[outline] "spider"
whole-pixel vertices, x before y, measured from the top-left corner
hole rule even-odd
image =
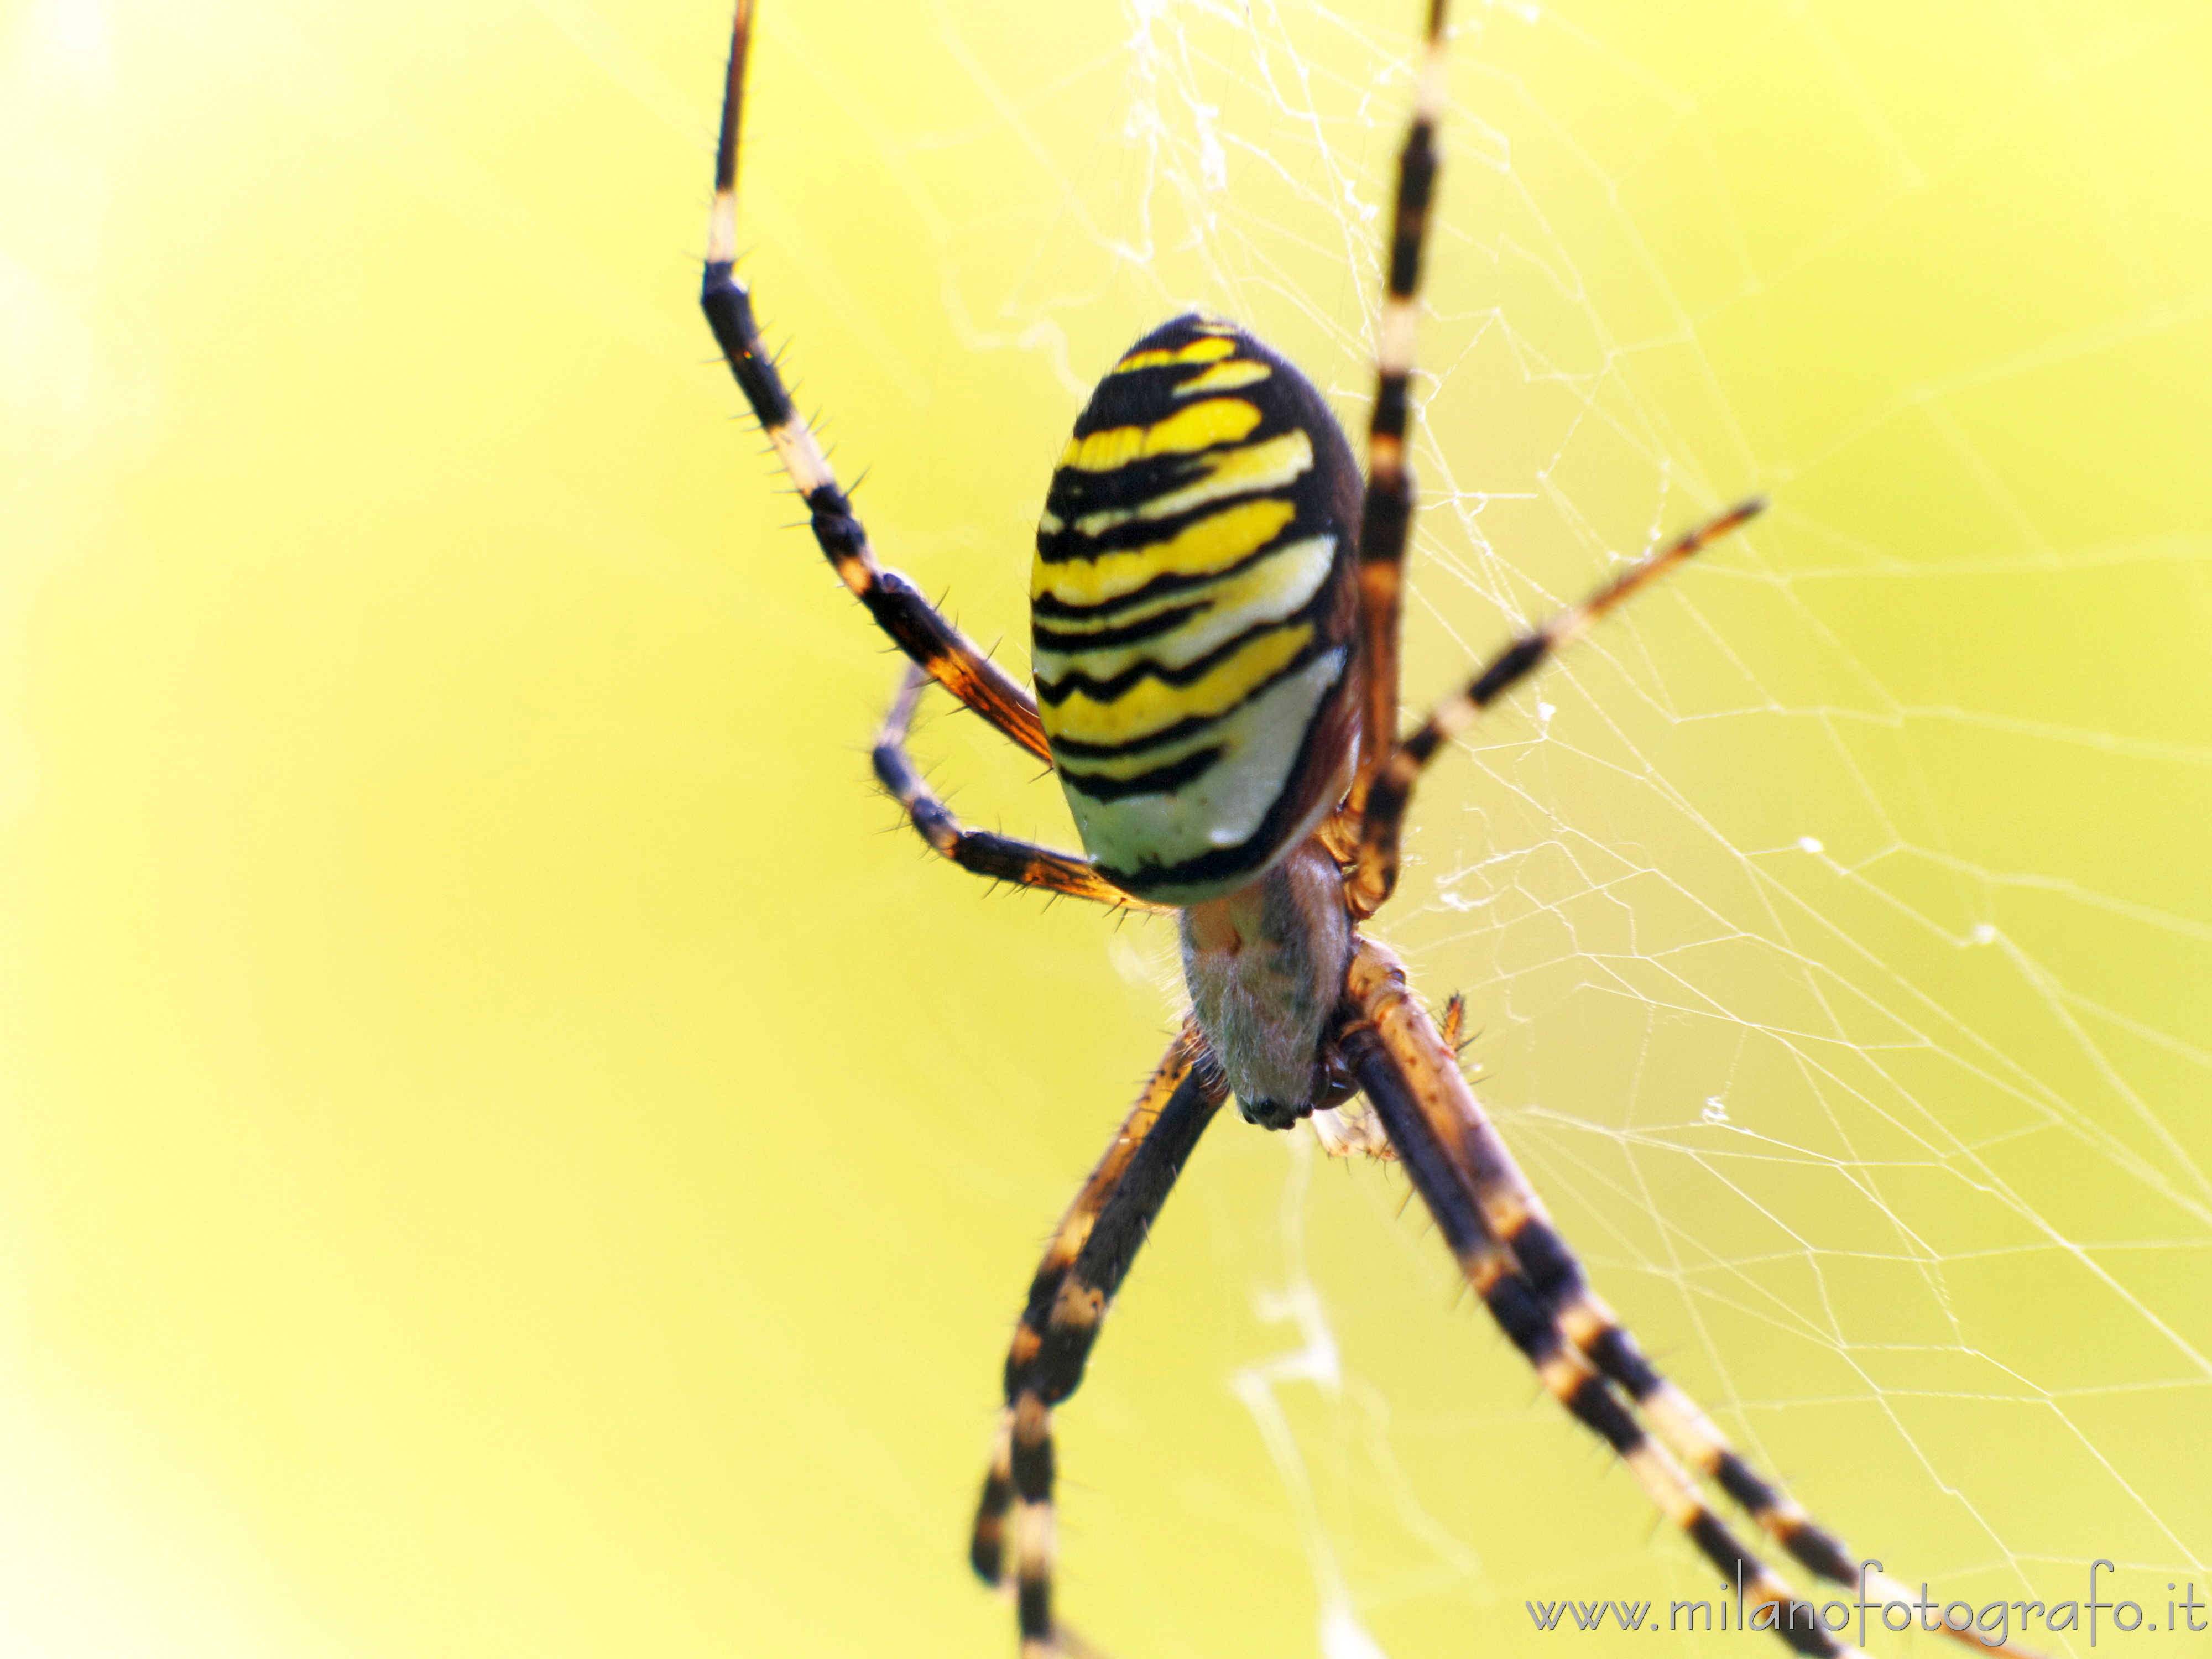
[[[753,0],[737,0],[701,303],[729,368],[810,514],[812,532],[836,573],[911,660],[873,750],[874,771],[932,849],[975,874],[1120,908],[1175,913],[1192,1011],[1056,1230],[1036,1270],[1005,1364],[1005,1407],[970,1536],[970,1562],[988,1584],[1012,1589],[1024,1659],[1081,1647],[1054,1613],[1054,1411],[1076,1390],[1109,1305],[1201,1133],[1231,1095],[1246,1121],[1281,1131],[1310,1117],[1329,1147],[1398,1159],[1475,1293],[1559,1404],[1618,1454],[1657,1508],[1738,1593],[1747,1620],[1808,1655],[1856,1651],[1708,1505],[1709,1482],[1801,1567],[1855,1594],[1860,1610],[1928,1606],[1873,1562],[1863,1564],[1732,1447],[1699,1407],[1655,1369],[1585,1276],[1458,1068],[1456,999],[1441,1031],[1411,994],[1399,959],[1358,929],[1393,893],[1404,816],[1419,773],[1457,732],[1605,615],[1763,509],[1754,497],[1692,528],[1504,650],[1402,739],[1398,738],[1400,583],[1416,496],[1407,459],[1419,279],[1436,176],[1446,67],[1445,0],[1430,0],[1415,104],[1398,163],[1364,478],[1344,432],[1309,379],[1240,325],[1199,311],[1176,317],[1136,342],[1103,377],[1060,457],[1040,520],[1032,580],[1034,698],[875,556],[861,524],[763,344],[747,286],[735,276],[738,149]],[[1086,853],[1081,857],[963,826],[927,786],[905,750],[914,710],[932,680],[1059,776]]]

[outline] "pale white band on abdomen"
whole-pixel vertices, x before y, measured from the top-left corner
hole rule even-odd
[[[1218,745],[1225,750],[1219,760],[1199,777],[1179,783],[1170,791],[1096,800],[1072,786],[1066,794],[1085,847],[1097,862],[1110,870],[1173,867],[1249,842],[1289,784],[1309,727],[1346,666],[1347,651],[1340,647],[1328,651],[1248,701],[1188,745],[1189,750]]]

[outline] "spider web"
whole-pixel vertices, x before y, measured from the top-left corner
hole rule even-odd
[[[49,933],[94,932],[111,885],[188,895],[146,1006],[197,1039],[191,1088],[167,1049],[112,1091],[143,1116],[88,1111],[68,1087],[11,1106],[11,1148],[88,1133],[87,1218],[9,1205],[10,1295],[54,1284],[62,1316],[144,1297],[198,1354],[197,1283],[240,1286],[222,1410],[157,1420],[197,1461],[279,1468],[247,1514],[343,1522],[300,1556],[362,1650],[798,1650],[713,1631],[639,1638],[647,1615],[806,1632],[875,1583],[852,1555],[910,1552],[957,1610],[863,1609],[916,1650],[998,1613],[950,1560],[988,1416],[988,1363],[963,1330],[957,1379],[898,1349],[941,1311],[897,1287],[992,1280],[975,1292],[1001,1318],[1026,1265],[996,1232],[885,1279],[923,1213],[999,1200],[1043,1226],[1177,1009],[1170,939],[1152,925],[1009,913],[896,1046],[899,1110],[754,1109],[869,1042],[843,999],[762,987],[790,1069],[745,1029],[725,1031],[730,984],[786,970],[813,935],[891,956],[856,891],[781,909],[764,970],[757,867],[729,855],[784,816],[790,778],[687,817],[629,763],[664,747],[669,770],[743,781],[764,753],[818,768],[842,810],[861,768],[836,770],[820,731],[864,731],[883,680],[856,680],[863,635],[800,538],[732,549],[727,434],[708,415],[735,407],[679,298],[695,258],[720,0],[688,23],[541,0],[528,36],[505,14],[139,9],[125,19],[125,84],[158,100],[111,98],[103,8],[26,9],[1,100],[19,166],[0,274],[12,620],[47,557],[134,514],[161,520],[80,626],[45,610],[33,685],[159,704],[228,641],[282,642],[196,729],[270,726],[274,771],[321,753],[334,714],[362,755],[328,810],[351,831],[381,785],[533,755],[562,731],[619,758],[558,800],[635,798],[656,831],[641,841],[563,840],[579,821],[528,789],[483,819],[480,864],[402,854],[396,909],[485,889],[520,913],[577,908],[571,870],[666,868],[681,927],[573,982],[486,957],[487,995],[439,978],[461,924],[421,921],[421,949],[358,951],[323,881],[270,890],[319,949],[366,962],[355,1042],[334,1043],[292,933],[211,975],[199,941],[231,939],[229,867],[133,854],[137,816],[83,790],[85,866],[49,861],[103,897],[58,907]],[[1825,1522],[1941,1597],[2084,1596],[2106,1557],[2163,1629],[2165,1583],[2202,1572],[2211,1503],[2206,659],[2212,58],[2201,9],[1456,6],[1446,169],[1426,283],[1406,689],[1418,704],[1491,648],[1712,507],[1761,489],[1775,506],[1547,672],[1442,760],[1416,801],[1407,881],[1379,930],[1432,1000],[1467,997],[1479,1088],[1601,1291],[1665,1367]],[[1077,9],[770,5],[752,94],[744,233],[770,327],[872,465],[864,502],[878,540],[985,637],[1019,638],[1022,558],[1060,436],[1100,367],[1163,314],[1203,302],[1248,321],[1304,366],[1355,423],[1369,395],[1381,233],[1417,7],[1133,3]],[[1210,1135],[1123,1296],[1079,1401],[1063,1419],[1064,1605],[1110,1651],[1204,1654],[1526,1651],[1529,1601],[1711,1598],[1711,1575],[1460,1296],[1445,1256],[1395,1172],[1334,1166],[1304,1136]],[[179,1651],[178,1618],[133,1611],[118,1587],[142,1559],[225,1614],[256,1604],[255,1585],[201,1566],[205,1510],[147,1506],[126,1538],[52,1417],[15,1407],[12,1634],[83,1652],[82,1610],[137,1621],[134,1648]],[[312,1090],[360,1061],[324,1160],[361,1212],[398,1218],[320,1257],[314,1185],[262,1181],[253,1149]],[[1025,975],[1127,1027],[1089,1105],[1017,1111],[1005,1083],[1074,1049],[1077,1020],[1036,1033],[991,1020]],[[178,568],[227,595],[271,585],[269,547],[345,576],[127,675]],[[597,659],[600,595],[542,647],[514,604],[592,558],[630,559],[677,599]],[[969,816],[1064,842],[1053,793],[953,720],[923,734]],[[659,1251],[665,1216],[697,1218],[669,1260],[708,1261],[702,1299],[638,1300],[599,1202],[649,1146],[682,1168],[673,1188],[639,1183],[636,1238]],[[523,1259],[471,1302],[487,1146],[497,1190],[580,1194],[572,1255]],[[360,741],[366,662],[413,672],[416,611],[459,624],[402,739]],[[848,700],[816,721],[792,690],[772,722],[730,660],[796,640]],[[386,1018],[461,1008],[456,1028],[499,1024],[511,1046],[465,1046],[447,1092],[424,1091]],[[386,1381],[430,1355],[459,1375],[566,1379],[552,1409]],[[61,743],[0,754],[0,804],[68,805]],[[558,1285],[613,1358],[484,1314]],[[24,1349],[132,1382],[159,1369],[104,1327]],[[164,376],[208,375],[165,483],[123,488],[162,441]],[[173,234],[217,194],[267,200],[179,252],[110,210],[148,202]],[[604,1096],[570,1096],[568,1031],[630,1030]],[[100,1052],[119,994],[92,949],[58,960]],[[657,1006],[690,1010],[729,1059],[726,1091],[702,1091]],[[933,918],[973,914],[973,890],[902,845]],[[484,494],[382,513],[408,479],[477,476]],[[868,1410],[919,1397],[941,1470]],[[84,1247],[126,1209],[160,1242],[112,1255]],[[482,240],[501,258],[426,271],[387,262]],[[635,523],[567,474],[642,480]],[[542,97],[510,110],[484,92],[536,56]],[[176,312],[80,313],[103,293],[181,295]],[[316,1056],[295,1073],[266,1059],[285,1011]],[[240,522],[289,459],[314,487]],[[15,967],[27,1047],[51,974]],[[489,1579],[474,1621],[448,1617],[447,1580]],[[577,1619],[560,1593],[604,1581],[608,1622]],[[518,848],[546,849],[539,884],[508,884]],[[661,1354],[669,1331],[719,1333],[723,1346]],[[72,1576],[40,1547],[59,1537],[92,1564]],[[362,1264],[406,1255],[386,1299]]]
[[[2207,46],[2202,22],[2154,12],[2091,37],[2057,19],[1995,35],[1984,15],[1882,19],[1768,3],[1679,33],[1624,9],[1462,7],[1455,27],[1447,170],[1425,288],[1420,483],[1405,685],[1414,702],[1659,537],[1755,488],[1775,495],[1769,517],[1589,641],[1440,766],[1419,799],[1409,878],[1382,927],[1432,997],[1465,991],[1480,1090],[1610,1300],[1730,1433],[1862,1548],[1950,1597],[2076,1599],[2092,1558],[2113,1558],[2141,1600],[2204,1565],[2208,1322],[2205,1087],[2212,1079],[2212,908],[2194,844],[2212,768],[2203,732],[2202,486],[2180,483],[2179,362],[2203,363],[2211,271],[2202,236],[2160,218],[2165,177],[2145,160]],[[1040,88],[1005,35],[939,8],[944,126],[846,100],[934,243],[936,301],[955,337],[1000,374],[1048,374],[1072,414],[1095,367],[1168,309],[1196,301],[1237,314],[1306,365],[1352,421],[1368,397],[1378,244],[1411,76],[1401,9],[1133,4]],[[1277,1190],[1273,1224],[1214,1245],[1261,1322],[1227,1376],[1275,1466],[1311,1571],[1317,1648],[1334,1659],[1514,1639],[1530,1599],[1711,1595],[1698,1563],[1572,1436],[1488,1333],[1439,1316],[1450,1276],[1393,1176],[1325,1179],[1312,1150],[1230,1131],[1224,1187]],[[1170,1018],[1178,990],[1164,935],[1116,933],[1107,948]],[[840,70],[795,29],[776,37],[835,93]],[[2082,411],[2127,403],[2117,430]]]

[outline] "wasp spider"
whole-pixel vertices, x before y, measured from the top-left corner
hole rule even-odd
[[[874,556],[863,527],[762,344],[747,287],[735,277],[738,142],[752,0],[738,0],[702,303],[736,380],[811,513],[812,532],[838,575],[912,661],[873,752],[875,772],[933,849],[973,873],[1119,907],[1175,911],[1192,1008],[1187,1023],[1061,1221],[1033,1279],[1005,1368],[1006,1408],[972,1530],[971,1563],[988,1583],[1012,1586],[1024,1659],[1073,1644],[1053,1613],[1053,1411],[1075,1390],[1109,1304],[1200,1135],[1231,1094],[1247,1121],[1281,1130],[1310,1116],[1328,1139],[1399,1158],[1474,1291],[1563,1407],[1607,1443],[1763,1625],[1802,1654],[1851,1652],[1705,1501],[1710,1482],[1802,1569],[1882,1605],[1909,1601],[1904,1584],[1862,1564],[1735,1450],[1697,1405],[1654,1369],[1585,1277],[1459,1071],[1453,1045],[1408,992],[1400,961],[1358,928],[1392,894],[1404,811],[1423,767],[1480,711],[1616,606],[1761,509],[1748,500],[1692,530],[1506,650],[1402,740],[1398,732],[1400,583],[1415,494],[1406,458],[1417,299],[1445,84],[1444,0],[1431,0],[1414,110],[1399,161],[1365,473],[1319,392],[1300,371],[1233,322],[1194,312],[1137,341],[1100,381],[1051,476],[1032,568],[1034,699]],[[930,792],[904,751],[913,708],[932,679],[1058,775],[1088,855],[1080,857],[963,827]],[[1363,1119],[1337,1114],[1356,1093],[1369,1103]]]

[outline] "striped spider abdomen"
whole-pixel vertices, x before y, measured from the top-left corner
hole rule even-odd
[[[1249,885],[1279,863],[1342,797],[1355,756],[1359,698],[1356,542],[1363,484],[1349,442],[1316,389],[1294,366],[1231,323],[1196,312],[1173,319],[1137,342],[1104,376],[1077,422],[1052,478],[1038,532],[1031,588],[1036,684],[1043,727],[1084,845],[1102,874],[1127,891],[1157,902],[1188,906]]]

